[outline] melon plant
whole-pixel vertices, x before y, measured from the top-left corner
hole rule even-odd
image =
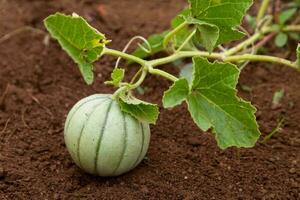
[[[46,18],[44,22],[47,29],[51,35],[77,64],[86,84],[92,84],[94,80],[93,69],[93,63],[103,56],[108,55],[117,57],[118,61],[111,73],[111,80],[107,80],[105,84],[116,87],[116,91],[112,94],[96,94],[79,101],[72,109],[68,115],[65,126],[65,141],[67,148],[76,164],[86,172],[101,176],[115,176],[125,173],[137,166],[145,156],[149,144],[150,136],[149,124],[155,124],[159,115],[159,105],[137,99],[134,95],[134,90],[140,88],[147,76],[153,75],[168,79],[171,83],[170,88],[163,94],[162,102],[163,108],[172,108],[186,102],[192,119],[202,131],[210,131],[215,138],[218,146],[222,149],[233,147],[253,147],[260,136],[260,132],[255,116],[256,108],[246,101],[237,96],[236,88],[241,70],[249,61],[277,63],[300,71],[300,44],[297,49],[297,60],[293,61],[268,55],[257,54],[262,42],[270,39],[269,35],[274,34],[297,35],[300,30],[300,25],[288,24],[296,12],[283,12],[280,23],[276,21],[272,15],[266,12],[269,5],[269,0],[263,0],[256,20],[252,23],[254,27],[253,34],[246,37],[245,29],[241,28],[241,21],[252,4],[252,0],[188,0],[188,6],[172,20],[170,29],[160,34],[155,34],[146,39],[139,36],[134,37],[122,51],[109,48],[110,40],[102,33],[88,24],[86,20],[76,14],[70,15],[56,13]],[[187,58],[191,59],[192,63],[181,76],[161,70],[159,66]],[[129,82],[124,81],[125,71],[118,65],[121,58],[127,60],[128,64],[137,65],[139,69]],[[134,39],[140,39],[144,42],[132,53],[125,53]],[[156,59],[151,59],[151,55],[164,50],[167,56]]]

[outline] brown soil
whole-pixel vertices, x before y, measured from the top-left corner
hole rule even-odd
[[[19,28],[29,26],[44,30],[42,20],[51,13],[62,10],[67,13],[76,12],[83,16],[113,40],[111,47],[121,49],[131,37],[138,34],[144,36],[164,30],[169,27],[169,21],[185,4],[186,0],[153,0],[149,1],[135,0],[83,0],[79,1],[71,0],[50,1],[44,0],[0,0],[0,82],[0,199],[132,199],[300,199],[300,133],[300,91],[299,87],[300,75],[285,66],[266,64],[250,64],[241,75],[240,86],[251,86],[251,92],[240,90],[240,95],[254,103],[258,109],[257,117],[263,133],[271,132],[283,116],[285,120],[284,128],[266,143],[259,142],[255,148],[238,150],[234,148],[221,151],[210,133],[203,133],[195,126],[186,110],[186,106],[181,106],[171,110],[161,110],[160,118],[156,126],[151,126],[152,134],[151,145],[146,159],[135,170],[116,178],[106,178],[94,177],[83,172],[75,166],[66,150],[63,139],[63,126],[66,115],[74,103],[84,97],[94,93],[112,93],[113,89],[104,86],[103,81],[107,80],[115,60],[107,56],[96,64],[97,80],[93,86],[85,85],[75,65],[53,40],[47,41],[46,34]],[[146,80],[147,89],[143,99],[160,104],[162,91],[169,86],[169,82],[156,77]],[[286,93],[281,105],[272,108],[272,97],[274,92],[284,88]],[[21,30],[18,34],[12,35],[4,40],[3,36],[17,29]],[[272,52],[282,57],[287,50]],[[290,45],[293,50],[295,45]]]

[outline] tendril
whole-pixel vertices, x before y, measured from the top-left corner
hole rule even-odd
[[[134,36],[134,37],[130,39],[130,40],[126,45],[122,51],[124,53],[126,52],[131,45],[135,40],[140,40],[144,42],[145,45],[146,43],[147,48],[141,44],[139,42],[138,45],[141,49],[142,50],[147,53],[150,54],[151,54],[152,50],[152,48],[149,42],[144,37],[140,36]],[[122,58],[120,57],[119,56],[116,62],[115,67],[116,68],[118,68],[120,62]]]

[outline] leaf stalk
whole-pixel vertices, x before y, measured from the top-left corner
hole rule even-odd
[[[269,6],[270,0],[263,0],[260,7],[256,20],[257,24],[258,24],[263,17],[264,17]]]

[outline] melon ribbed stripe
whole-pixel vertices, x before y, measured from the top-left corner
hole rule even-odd
[[[81,168],[82,168],[82,166],[80,156],[80,143],[85,127],[91,116],[97,109],[100,106],[107,101],[106,98],[105,100],[98,104],[93,107],[93,111],[88,114],[87,119],[86,119],[80,132],[77,144],[77,151],[76,151],[77,153],[78,163]]]
[[[95,100],[103,99],[107,99],[109,97],[95,97],[97,98],[90,99],[81,103],[76,109],[77,110],[74,110],[72,114],[69,118],[69,119],[66,123],[66,127],[65,131],[66,129],[65,133],[68,131],[69,127],[69,125],[70,121],[71,121],[78,110],[87,103],[88,103]]]
[[[98,161],[99,153],[100,148],[103,135],[104,132],[106,128],[109,114],[110,110],[111,112],[112,103],[113,105],[113,101],[112,99],[106,111],[105,115],[105,119],[104,124],[100,131],[100,136],[97,146],[96,150],[95,165],[94,172],[98,174],[99,174],[97,170]]]
[[[116,172],[119,168],[124,158],[125,153],[127,148],[127,140],[128,132],[127,128],[126,117],[122,111],[123,126],[124,132],[124,143],[121,155],[120,156],[119,162],[113,173],[114,176]]]

